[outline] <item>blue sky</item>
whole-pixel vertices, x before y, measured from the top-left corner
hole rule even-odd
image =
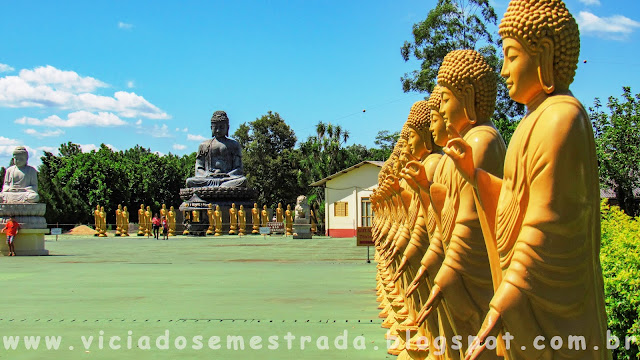
[[[313,133],[318,120],[339,125],[351,132],[350,142],[372,146],[378,130],[400,130],[413,102],[423,98],[422,94],[401,92],[400,76],[419,67],[416,61],[404,62],[400,55],[400,48],[406,39],[410,41],[412,25],[426,17],[436,0],[356,1],[305,0],[291,1],[84,1],[3,1],[0,16],[0,115],[0,164],[7,165],[14,146],[25,145],[30,149],[33,166],[44,150],[51,151],[67,140],[80,144],[86,152],[103,143],[120,150],[140,145],[162,153],[186,154],[195,150],[199,142],[210,136],[209,119],[214,110],[226,110],[231,120],[231,133],[243,122],[251,121],[271,110],[279,113],[294,130],[300,141]],[[572,91],[588,107],[596,97],[620,96],[623,86],[631,86],[634,93],[640,93],[640,0],[567,0],[567,5],[581,26],[581,59]],[[497,0],[492,3],[500,19],[506,8],[507,0]]]

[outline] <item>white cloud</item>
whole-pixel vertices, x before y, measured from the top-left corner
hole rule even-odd
[[[136,126],[136,127],[140,128],[142,124],[142,120],[140,119],[138,119],[135,124]]]
[[[187,140],[192,141],[197,141],[201,142],[207,139],[204,136],[200,135],[187,134]]]
[[[0,136],[0,160],[1,158],[0,166],[8,166],[10,159],[13,155],[13,152],[17,146],[25,146],[28,152],[29,156],[29,164],[33,166],[39,164],[39,157],[38,150],[27,145],[18,139],[14,139]]]
[[[616,15],[608,17],[598,17],[598,16],[586,11],[581,11],[578,16],[577,19],[579,26],[581,32],[593,34],[597,36],[618,40],[623,40],[637,28],[640,28],[640,22],[631,19],[621,15]]]
[[[0,73],[5,72],[11,72],[15,70],[14,68],[6,64],[4,64],[0,63]]]
[[[184,127],[186,128],[182,129],[183,132],[188,132],[188,128]]]
[[[79,144],[80,148],[81,148],[82,152],[87,153],[92,151],[96,151],[100,150],[101,145],[89,144]],[[104,144],[105,146],[113,151],[118,151],[113,145],[109,144]]]
[[[41,146],[36,149],[44,153],[45,151],[48,152],[52,153],[54,155],[58,155],[58,148],[54,147],[46,146]]]
[[[135,82],[133,81],[128,81],[126,85],[127,85],[128,88],[134,88],[135,86]]]
[[[19,73],[19,77],[28,83],[35,85],[48,85],[55,89],[65,89],[74,92],[91,92],[99,88],[108,86],[108,85],[92,77],[83,77],[73,71],[66,71],[60,70],[52,66],[48,65],[43,67],[38,67],[32,70],[23,69]]]
[[[29,117],[23,117],[15,120],[15,123],[25,125],[37,126],[60,127],[96,126],[102,127],[122,126],[128,124],[115,114],[107,112],[100,112],[96,114],[86,111],[78,111],[67,114],[67,119],[63,119],[56,115],[52,115],[42,120]]]
[[[133,24],[131,24],[120,21],[119,23],[118,21],[118,28],[120,29],[129,30],[133,28]]]
[[[578,0],[582,3],[588,6],[591,5],[597,5],[597,6],[601,5],[599,0]]]
[[[172,136],[169,132],[168,126],[165,124],[161,125],[163,126],[154,125],[152,130],[151,132],[151,136],[157,138],[163,138],[172,137]]]
[[[83,77],[72,71],[62,71],[50,66],[36,68],[32,70],[21,70],[19,76],[10,76],[0,77],[0,107],[20,108],[24,107],[57,108],[67,110],[102,111],[113,112],[120,116],[128,118],[140,117],[152,119],[167,119],[171,117],[141,96],[133,92],[117,91],[112,97],[95,94],[92,92],[99,88],[108,86],[104,83],[91,77]]]
[[[172,148],[175,150],[182,150],[186,149],[187,146],[182,144],[173,144]]]
[[[64,131],[60,129],[42,131],[38,131],[34,129],[30,128],[24,130],[24,133],[38,138],[49,137],[57,137],[65,133],[64,132]]]
[[[167,155],[159,151],[153,151],[153,153],[161,157]]]

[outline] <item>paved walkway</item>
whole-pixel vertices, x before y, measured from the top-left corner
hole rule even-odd
[[[165,241],[134,237],[124,238],[105,238],[61,236],[57,242],[49,235],[46,244],[52,255],[47,257],[0,257],[2,306],[0,313],[0,359],[40,359],[44,357],[59,359],[174,359],[178,358],[261,359],[389,359],[375,300],[375,264],[366,264],[366,247],[355,247],[355,239],[316,238],[309,240],[262,236],[189,238],[181,236]],[[38,350],[25,350],[24,336],[41,336]],[[60,350],[46,350],[45,336],[61,336]],[[9,336],[21,336],[16,350],[7,350]],[[245,350],[239,350],[243,341]],[[148,345],[150,350],[139,349]]]

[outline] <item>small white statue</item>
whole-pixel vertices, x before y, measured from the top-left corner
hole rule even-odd
[[[310,208],[307,202],[306,196],[302,195],[297,197],[297,202],[295,208],[295,218],[294,223],[302,223],[306,224],[310,223]]]
[[[7,203],[36,203],[39,201],[37,175],[37,169],[28,165],[28,152],[24,146],[15,147],[13,154],[12,165],[6,171],[3,183],[2,192],[0,192],[0,202]]]

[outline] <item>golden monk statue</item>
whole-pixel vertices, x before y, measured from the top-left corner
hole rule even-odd
[[[455,334],[464,339],[476,335],[481,325],[481,320],[489,309],[489,302],[493,294],[491,272],[484,238],[475,204],[473,187],[459,174],[453,161],[448,156],[443,158],[441,175],[435,179],[430,189],[431,197],[439,192],[444,195],[441,203],[436,206],[440,213],[440,231],[434,234],[443,246],[445,257],[433,281],[434,285],[419,317],[419,321],[424,321],[444,299],[444,310]],[[482,55],[472,50],[455,50],[446,55],[438,73],[438,83],[442,88],[440,112],[447,124],[448,132],[464,139],[472,144],[475,162],[482,165],[488,171],[498,176],[502,175],[506,146],[490,119],[494,111],[497,88],[495,73]],[[463,342],[460,349],[449,347],[448,352],[464,355],[469,343]],[[430,253],[437,263],[441,250],[429,249]],[[486,353],[485,358],[498,358],[496,350]],[[431,272],[427,265],[426,272]]]
[[[127,209],[127,206],[124,206],[122,211],[121,214],[121,236],[124,237],[129,236],[129,217],[130,215]]]
[[[246,214],[243,205],[240,205],[240,207],[238,211],[238,224],[239,222],[238,231],[239,235],[245,235],[246,229]]]
[[[238,215],[235,207],[235,203],[231,203],[233,204],[229,210],[230,222],[230,226],[229,235],[235,235],[237,232]]]
[[[100,234],[97,236],[101,237],[105,237],[107,236],[106,232],[106,228],[107,224],[106,221],[107,221],[106,217],[106,213],[103,206],[101,206],[100,209],[99,217],[100,219]]]
[[[206,232],[206,235],[213,235],[215,231],[215,220],[213,206],[214,205],[210,204],[209,203],[207,212],[209,224],[208,228]]]
[[[115,215],[116,221],[116,229],[115,236],[119,236],[121,235],[122,223],[122,215],[121,217],[122,211],[122,205],[119,204],[116,210],[116,217]]]
[[[278,203],[278,205],[276,209],[276,221],[279,222],[283,222],[283,211],[282,204],[280,203]]]
[[[145,215],[144,204],[140,204],[140,208],[138,211],[138,231],[137,236],[144,236],[146,232],[145,228],[146,226],[146,219]]]
[[[197,210],[193,210],[191,213],[191,222],[194,223],[200,223],[200,212]]]
[[[168,228],[168,235],[171,236],[175,236],[176,226],[176,214],[173,206],[171,206],[168,212],[167,218],[169,230]]]
[[[152,213],[149,205],[148,207],[147,205],[145,213],[144,211],[145,225],[145,235],[148,236],[152,236]]]
[[[286,230],[286,235],[293,235],[293,213],[291,210],[291,206],[289,203],[285,212]]]
[[[101,230],[100,211],[100,205],[96,205],[96,208],[93,213],[94,213],[94,224],[95,232],[94,236],[98,236],[100,234]]]
[[[214,236],[221,236],[222,232],[222,223],[223,225],[222,217],[222,213],[219,205],[216,205],[216,210],[214,211],[215,223],[216,225],[215,232]]]
[[[486,217],[482,224],[492,265],[495,292],[476,341],[469,350],[468,359],[475,359],[486,350],[485,339],[490,335],[509,332],[511,343],[505,359],[610,359],[611,355],[606,346],[606,319],[602,272],[599,259],[600,227],[598,166],[591,124],[583,106],[569,91],[577,66],[580,44],[578,26],[562,1],[511,0],[499,28],[505,59],[501,74],[506,79],[510,98],[527,106],[527,115],[519,124],[509,145],[504,166],[504,177],[492,174],[476,161],[475,149],[467,139],[453,138],[445,149],[461,173],[478,193],[477,204]],[[586,350],[572,349],[571,337],[582,337],[586,344]],[[555,336],[564,340],[558,348],[549,346],[550,339]],[[539,336],[543,338],[544,349],[531,346]]]
[[[310,230],[313,235],[315,235],[317,232],[317,221],[316,214],[313,207],[310,210],[310,220],[311,226]]]
[[[166,204],[162,204],[162,206],[160,212],[160,219],[165,218],[166,220],[167,213]]]
[[[267,205],[264,205],[261,214],[261,225],[262,227],[266,227],[268,222],[270,221],[267,209]]]
[[[252,209],[252,225],[253,223],[252,230],[252,234],[259,234],[260,220],[260,211],[259,211],[257,203],[254,203],[254,207]]]

